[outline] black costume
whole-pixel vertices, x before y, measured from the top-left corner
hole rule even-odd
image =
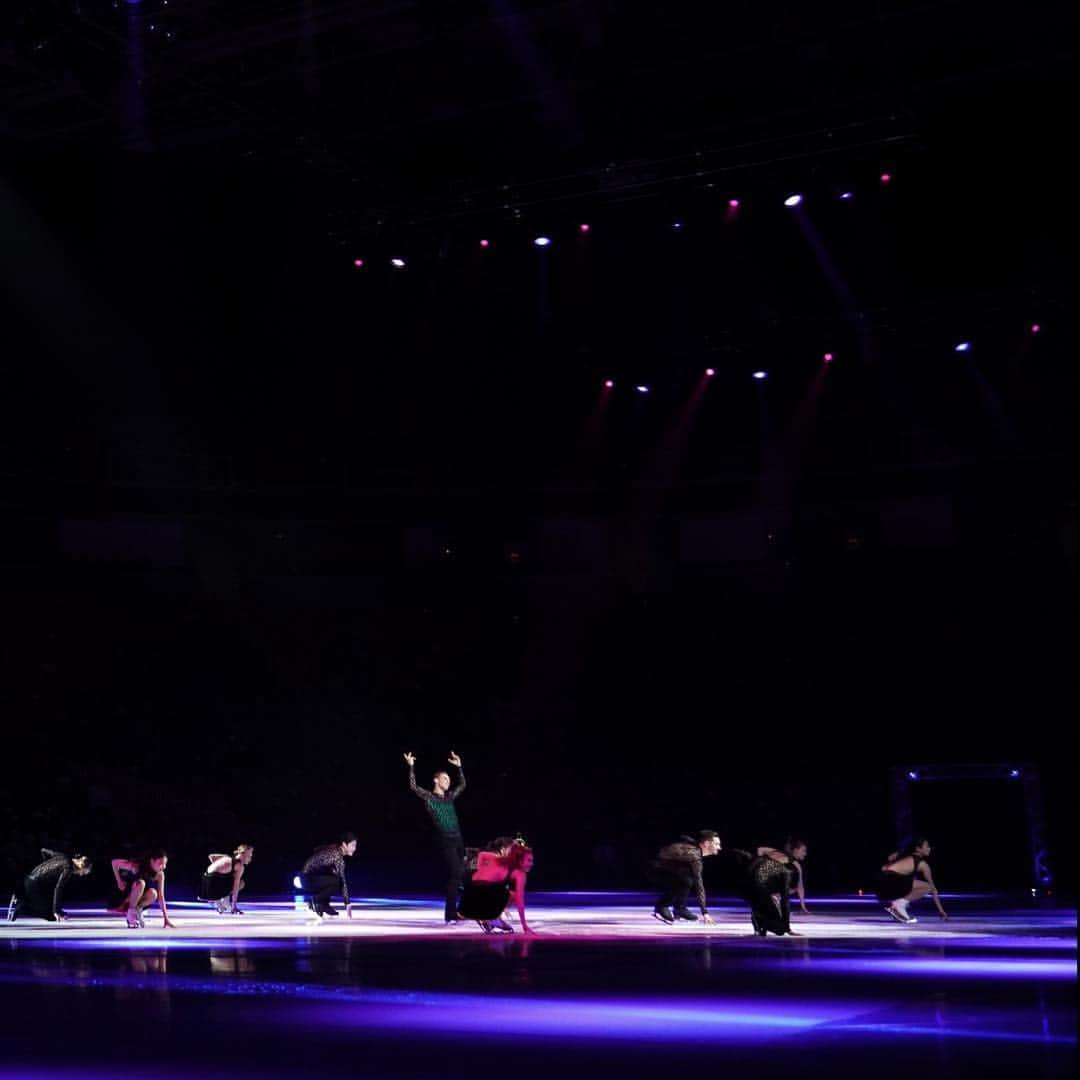
[[[62,895],[68,881],[74,872],[74,864],[68,855],[42,847],[41,854],[43,860],[28,873],[23,880],[21,897],[16,898],[14,906],[9,915],[11,921],[22,915],[54,921],[64,914],[61,905]]]
[[[346,905],[351,904],[345,870],[345,859],[340,843],[319,846],[304,864],[301,876],[311,907],[317,914],[336,913],[329,903],[334,893],[339,891]]]
[[[674,915],[685,918],[689,914],[686,907],[689,894],[693,889],[703,915],[708,914],[706,895],[703,880],[703,857],[699,845],[688,837],[683,837],[677,842],[666,846],[659,851],[651,866],[654,883],[662,889],[654,910],[659,914],[667,909],[674,908]]]

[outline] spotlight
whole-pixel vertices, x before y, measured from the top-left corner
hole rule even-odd
[[[610,389],[614,388],[615,384],[614,380],[610,379],[604,381],[604,386],[606,389]]]
[[[481,239],[479,242],[479,246],[483,249],[487,249],[490,245],[490,241],[487,239]]]
[[[883,184],[887,184],[892,180],[891,174],[887,172],[883,172],[880,176],[880,182]]]
[[[299,875],[296,875],[292,880],[293,887],[299,890],[303,888],[303,884]]]
[[[1030,332],[1034,334],[1038,334],[1041,329],[1040,325],[1036,323],[1030,327]]]
[[[765,380],[767,377],[767,372],[760,370],[755,372],[754,372],[752,377],[756,380]]]
[[[849,191],[845,191],[840,194],[839,198],[845,201],[853,199],[853,192]]]
[[[798,206],[802,203],[803,199],[802,195],[798,193],[793,193],[784,200],[784,206],[791,208]]]
[[[635,387],[636,391],[643,394],[647,394],[649,391],[649,386],[641,384]]]
[[[672,227],[673,230],[681,230],[682,226],[682,221],[673,222]]]
[[[544,236],[537,236],[533,242],[535,246],[542,247],[546,247],[550,245],[552,241],[551,241],[550,237]]]
[[[823,355],[823,359],[825,363],[831,363],[834,358],[833,354],[831,352],[827,352]]]
[[[710,378],[715,375],[715,369],[711,367],[705,369],[705,375]]]
[[[959,353],[968,352],[971,347],[971,343],[966,341],[958,343],[954,348],[954,351]]]
[[[583,223],[578,226],[580,234],[586,234],[590,232],[590,225],[587,223]]]
[[[364,260],[360,258],[357,258],[352,261],[355,268],[361,268],[365,265]]]
[[[728,204],[727,204],[729,208],[734,210],[739,208],[740,204],[739,200],[736,198],[729,199]]]
[[[919,777],[917,772],[912,770],[907,773],[909,779],[913,781],[917,781]]]
[[[404,259],[397,257],[395,257],[390,260],[391,265],[396,269],[403,269],[406,264]]]
[[[1021,770],[1014,768],[1009,773],[1010,778],[1015,779],[1021,777]]]

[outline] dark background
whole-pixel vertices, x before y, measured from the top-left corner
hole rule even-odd
[[[470,844],[520,828],[537,847],[537,886],[639,886],[649,852],[688,828],[715,827],[735,846],[807,837],[811,890],[864,888],[894,844],[889,769],[901,763],[1017,761],[1041,768],[1058,885],[1073,888],[1065,825],[1073,797],[1072,594],[1076,555],[1071,418],[1075,380],[1065,102],[1074,95],[1075,13],[1064,5],[836,4],[827,12],[693,9],[635,15],[595,3],[463,4],[441,11],[347,3],[17,4],[5,16],[1,195],[3,359],[0,369],[0,565],[4,618],[0,853],[7,877],[34,860],[38,844],[87,848],[102,858],[154,842],[169,847],[178,890],[192,884],[206,851],[254,842],[253,889],[281,891],[311,845],[349,827],[361,834],[356,891],[429,886],[427,822],[406,789],[402,751],[416,751],[422,781],[452,747],[463,755],[471,786],[459,806]],[[913,804],[943,888],[1026,888],[1027,838],[1015,789],[925,788]],[[707,364],[717,370],[692,416],[685,412]],[[779,205],[791,189],[808,196],[798,215]]]

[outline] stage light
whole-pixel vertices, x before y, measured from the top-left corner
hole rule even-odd
[[[710,378],[715,375],[715,369],[711,367],[705,369],[705,375]]]
[[[542,247],[548,247],[551,243],[551,239],[546,236],[537,236],[533,242],[535,246]]]
[[[890,182],[892,178],[888,172],[880,174],[880,180],[882,184],[886,184]]]
[[[959,353],[966,352],[970,350],[971,346],[970,342],[962,342],[955,345],[954,351]]]
[[[767,372],[763,371],[755,371],[752,377],[757,380],[765,380],[767,377]]]
[[[590,229],[590,225],[586,223],[579,224],[579,231],[581,234],[585,234],[589,233]]]
[[[610,379],[604,381],[604,386],[606,389],[610,389],[614,388],[615,384],[614,380]]]
[[[740,204],[739,200],[736,198],[729,199],[728,204],[727,204],[729,208],[734,210],[739,208]]]
[[[677,221],[672,223],[672,229],[677,230],[681,230],[682,226],[682,221]]]
[[[917,781],[919,777],[917,771],[909,771],[907,775],[908,775],[909,779],[913,781]]]
[[[295,875],[292,881],[293,887],[299,890],[303,888],[303,884],[300,875]]]
[[[639,393],[646,394],[649,392],[649,386],[641,384],[643,385],[637,385],[635,388]]]
[[[1031,333],[1035,334],[1039,333],[1041,329],[1040,325],[1036,323],[1031,326],[1030,329]]]
[[[846,201],[853,199],[853,192],[849,191],[845,191],[840,194],[839,198]]]
[[[792,208],[800,205],[803,200],[803,196],[797,193],[793,193],[784,200],[784,205],[787,207]]]
[[[834,355],[830,352],[826,352],[823,357],[824,363],[830,363],[834,360]]]
[[[364,260],[360,258],[357,258],[353,260],[354,267],[361,268],[365,265]]]
[[[1021,770],[1013,768],[1015,769],[1010,770],[1009,777],[1015,779],[1021,777]]]
[[[479,246],[483,249],[487,249],[490,245],[490,241],[486,239],[481,239],[479,242]]]
[[[393,267],[397,269],[403,269],[406,264],[404,259],[397,257],[393,257],[395,258],[391,258],[390,262]]]

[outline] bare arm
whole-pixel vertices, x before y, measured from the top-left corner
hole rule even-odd
[[[245,867],[242,862],[238,862],[233,869],[232,874],[233,878],[231,892],[231,905],[234,911],[237,906],[237,902]]]
[[[525,903],[526,883],[526,873],[516,869],[511,875],[511,892],[510,899],[515,905],[523,933],[534,933],[527,924]]]
[[[232,858],[228,855],[217,854],[210,856],[211,861],[206,873],[223,873],[229,871],[232,866]]]
[[[806,908],[804,883],[802,866],[796,859],[795,864],[797,876],[796,875],[795,892],[799,901],[801,912],[808,913]]]
[[[163,926],[167,928],[172,928],[174,924],[169,919],[167,910],[165,888],[165,875],[164,871],[159,871],[156,878],[156,885],[158,892],[158,899],[163,915]]]
[[[124,883],[118,872],[122,869],[126,869],[133,872],[138,869],[138,865],[130,860],[122,858],[111,859],[111,867],[117,887],[123,891]]]
[[[945,911],[940,901],[939,893],[933,880],[930,865],[924,860],[920,865],[920,871],[930,888],[930,894],[941,918],[946,920],[949,917]]]

